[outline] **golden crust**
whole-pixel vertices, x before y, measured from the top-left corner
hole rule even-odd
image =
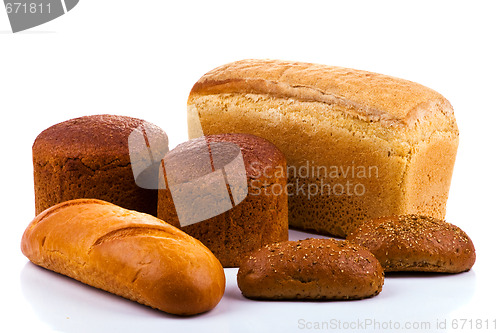
[[[322,300],[361,299],[376,295],[381,292],[384,279],[384,275],[381,265],[373,255],[366,249],[353,243],[331,239],[308,239],[299,241],[291,241],[271,244],[253,252],[249,256],[241,265],[237,277],[238,286],[245,297],[259,299],[309,299]]]
[[[344,112],[351,114],[368,121],[378,121],[388,124],[412,124],[418,119],[423,117],[430,111],[436,109],[429,106],[439,105],[442,112],[449,114],[453,113],[451,106],[443,96],[433,90],[414,82],[381,74],[347,68],[291,61],[273,60],[248,59],[227,64],[214,69],[206,74],[193,86],[190,96],[242,92],[257,94],[264,94],[275,97],[296,99],[302,101],[313,101],[343,106]]]
[[[35,218],[27,228],[22,238],[21,247],[23,254],[35,264],[75,279],[84,283],[172,314],[189,315],[207,311],[216,306],[224,293],[225,283],[225,276],[221,265],[211,252],[201,243],[178,229],[150,215],[128,210],[100,200],[90,199],[78,199],[59,204],[46,210]]]
[[[457,273],[470,270],[475,262],[475,250],[471,239],[459,228],[442,220],[427,216],[411,215],[386,217],[371,220],[364,223],[356,230],[348,236],[347,240],[367,248],[377,257],[386,272],[397,271],[411,271]]]
[[[451,179],[458,143],[458,130],[452,108],[444,98],[434,91],[415,83],[383,75],[336,67],[271,60],[244,60],[222,66],[206,74],[194,86],[188,101],[188,121],[190,138],[223,133],[249,133],[265,138],[277,146],[286,156],[288,166],[293,169],[288,181],[291,185],[289,199],[289,224],[293,227],[344,237],[361,222],[375,217],[415,213],[444,218]],[[293,170],[306,169],[302,175],[296,176]],[[316,173],[319,169],[326,170],[321,177]]]

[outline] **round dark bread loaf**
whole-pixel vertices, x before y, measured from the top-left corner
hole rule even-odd
[[[182,143],[165,155],[162,166],[165,183],[158,192],[158,217],[170,223],[199,240],[213,252],[224,267],[238,267],[241,261],[252,251],[270,243],[288,240],[288,199],[286,191],[287,178],[286,173],[286,161],[284,155],[270,142],[254,135],[236,133],[205,136]],[[227,209],[220,209],[223,203],[222,194],[228,194],[232,197]],[[183,223],[182,216],[191,214],[194,222]],[[182,194],[182,200],[176,200],[176,194]],[[212,206],[209,200],[217,204]]]
[[[159,127],[140,119],[123,116],[109,115],[93,115],[68,120],[49,127],[38,135],[32,147],[33,156],[36,215],[53,205],[69,200],[81,198],[91,198],[104,200],[129,209],[156,215],[157,199],[157,190],[141,188],[136,183],[132,168],[129,149],[129,137],[132,132],[140,127],[147,128],[149,139],[166,136]],[[164,140],[164,144],[168,151],[168,140]],[[153,174],[158,175],[158,165]]]
[[[253,299],[293,300],[335,300],[360,299],[370,297],[380,293],[384,282],[384,272],[379,262],[368,250],[351,242],[332,239],[307,239],[299,241],[290,241],[271,244],[252,252],[246,261],[242,262],[237,275],[237,283],[244,296]]]
[[[406,215],[387,217],[371,220],[364,223],[347,237],[349,241],[365,247],[372,252],[382,265],[386,272],[397,271],[411,271],[457,273],[470,270],[475,261],[475,249],[473,243],[466,233],[454,225],[432,217],[411,214]]]

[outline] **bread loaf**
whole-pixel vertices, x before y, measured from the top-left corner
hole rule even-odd
[[[240,266],[237,277],[238,286],[245,297],[258,299],[293,300],[308,299],[315,300],[360,299],[376,295],[381,292],[384,279],[384,274],[381,266],[377,259],[366,249],[350,242],[331,239],[307,239],[299,241],[291,241],[271,244],[253,252],[249,256]]]
[[[364,223],[346,238],[350,241],[365,247],[375,255],[386,272],[397,271],[411,271],[457,273],[470,270],[475,261],[475,249],[472,241],[465,232],[456,226],[441,220],[432,217],[410,214],[410,215],[386,217],[371,220]]]
[[[91,198],[104,200],[126,208],[151,214],[156,216],[157,198],[157,188],[139,187],[132,169],[129,145],[131,133],[138,130],[142,131],[139,136],[144,141],[149,139],[149,143],[158,143],[162,146],[160,150],[168,151],[168,139],[163,131],[159,127],[140,119],[122,116],[110,115],[93,115],[73,119],[54,125],[40,133],[33,144],[33,159],[36,215],[44,210],[58,203],[79,198]],[[156,177],[154,181],[156,185],[159,163],[151,166],[152,170],[147,170],[136,177]],[[146,132],[149,137],[145,140]]]
[[[225,276],[221,264],[208,249],[198,241],[176,228],[152,216],[128,210],[103,201],[90,199],[79,199],[61,203],[46,210],[36,217],[27,228],[22,238],[21,248],[24,255],[35,264],[95,287],[172,314],[189,315],[205,312],[215,307],[222,297],[225,287]]]
[[[285,154],[288,166],[289,222],[292,227],[344,237],[360,223],[370,218],[415,213],[444,218],[447,198],[458,144],[458,130],[450,103],[437,92],[414,82],[360,70],[297,62],[274,60],[243,60],[221,66],[207,73],[193,86],[188,101],[188,121],[190,138],[223,133],[250,133],[271,141]]]
[[[286,161],[284,156],[270,141],[248,134],[222,134],[195,139],[181,144],[167,154],[164,159],[162,177],[166,183],[160,187],[158,202],[158,217],[172,224],[201,241],[212,251],[225,267],[237,267],[249,252],[270,243],[288,240],[288,215],[286,185]]]

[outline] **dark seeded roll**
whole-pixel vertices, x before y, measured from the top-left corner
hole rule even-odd
[[[475,261],[475,249],[473,243],[466,233],[454,225],[432,217],[417,215],[402,215],[371,220],[364,223],[356,230],[348,236],[347,240],[365,247],[371,251],[378,259],[386,272],[397,271],[411,271],[457,273],[470,270]]]
[[[140,127],[146,130],[152,142],[153,137],[165,138],[161,144],[168,145],[168,140],[159,127],[140,119],[113,115],[94,115],[73,119],[54,125],[40,133],[33,144],[33,154],[35,197],[36,215],[57,203],[80,198],[91,198],[104,200],[128,209],[156,215],[157,199],[157,190],[140,188],[136,183],[132,169],[129,153],[129,136],[132,131]],[[157,175],[158,165],[153,174]]]
[[[379,262],[367,249],[347,241],[340,241],[333,239],[307,239],[299,241],[290,241],[272,244],[255,251],[240,266],[237,277],[238,285],[244,296],[254,299],[289,300],[336,300],[359,299],[370,297],[380,293],[384,282],[384,272]]]

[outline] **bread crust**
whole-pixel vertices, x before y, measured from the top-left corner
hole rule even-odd
[[[367,248],[377,257],[386,272],[404,271],[456,273],[470,270],[474,264],[476,258],[474,245],[468,235],[457,226],[432,217],[411,214],[409,215],[386,217],[371,220],[364,223],[356,230],[348,236],[347,240]]]
[[[167,178],[165,173],[160,176],[165,180],[166,189],[158,191],[158,217],[179,228],[202,242],[212,251],[225,267],[238,267],[241,261],[249,252],[266,244],[288,239],[288,212],[286,186],[286,161],[284,155],[270,142],[254,135],[225,133],[191,140],[178,146],[167,154],[164,159],[164,166],[177,171]],[[227,165],[234,156],[231,151],[226,154],[224,146],[221,150],[212,149],[219,143],[229,143],[240,149],[245,168],[241,172],[247,188],[247,196],[229,210],[217,215],[209,214],[210,218],[191,225],[181,226],[178,215],[179,207],[175,206],[170,186],[196,180]],[[217,186],[217,178],[205,178],[204,183],[194,190],[192,197],[202,196],[212,192]],[[211,151],[210,159],[215,169],[207,168],[203,157],[208,155],[207,146]],[[181,202],[180,204],[192,209],[192,202]],[[237,191],[232,187],[231,192]],[[203,209],[197,205],[196,209]],[[273,187],[278,190],[273,192]]]
[[[225,276],[221,265],[211,252],[201,243],[178,229],[150,215],[124,209],[104,201],[92,199],[78,199],[61,203],[44,211],[33,220],[24,232],[21,243],[21,251],[34,264],[70,277],[89,285],[172,314],[183,315],[191,315],[208,311],[216,306],[224,293],[225,285]]]
[[[91,115],[68,120],[49,127],[38,135],[32,147],[33,155],[35,198],[35,213],[39,214],[46,209],[58,203],[79,198],[93,198],[108,201],[128,209],[138,210],[149,214],[156,215],[157,191],[138,187],[135,181],[130,160],[128,139],[133,130],[146,125],[150,136],[160,136],[164,135],[159,127],[140,119],[122,116],[110,115]]]
[[[329,104],[341,105],[346,112],[366,121],[379,122],[389,125],[399,124],[410,125],[433,109],[428,107],[433,104],[443,105],[442,112],[453,114],[452,106],[444,97],[435,91],[417,83],[386,75],[348,68],[300,62],[265,59],[247,59],[220,66],[205,74],[192,88],[189,96],[247,92],[245,93],[261,94],[281,98],[291,98],[302,101],[317,101]]]
[[[265,138],[277,146],[286,156],[288,166],[296,170],[308,170],[302,175],[289,174],[289,224],[294,228],[342,237],[346,236],[365,220],[385,216],[414,213],[444,218],[455,158],[458,146],[458,129],[451,105],[445,98],[433,90],[416,83],[380,74],[338,67],[277,60],[260,60],[250,59],[223,65],[207,73],[194,85],[188,100],[188,121],[190,138],[223,133],[249,133]],[[320,176],[316,173],[319,169],[327,170]]]
[[[240,266],[237,277],[238,285],[244,296],[254,299],[295,300],[336,300],[359,299],[375,296],[382,290],[384,275],[381,265],[373,255],[366,249],[353,243],[331,239],[307,239],[299,241],[290,241],[270,244],[251,253],[245,261]]]

